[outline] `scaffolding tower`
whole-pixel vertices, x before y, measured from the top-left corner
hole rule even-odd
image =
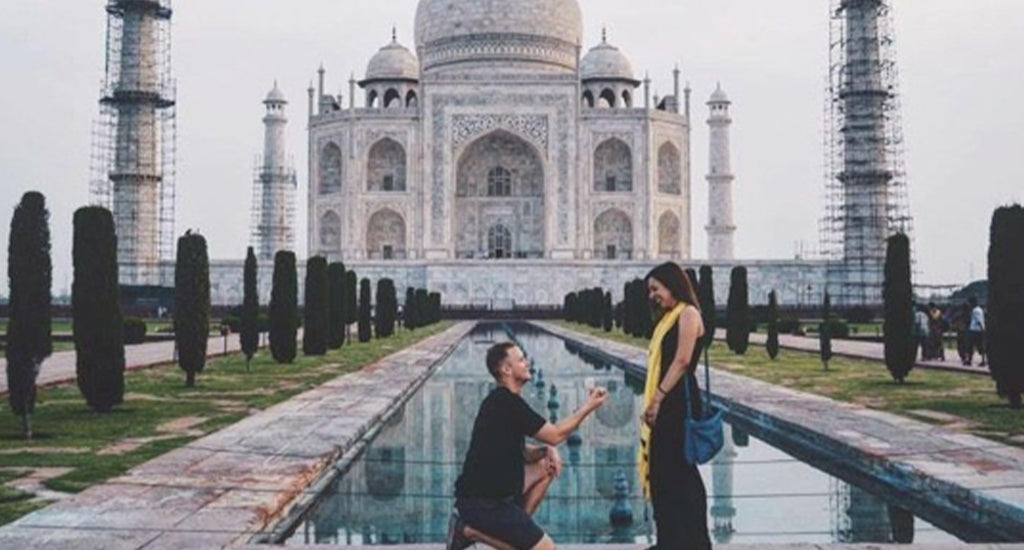
[[[171,283],[163,278],[161,262],[172,260],[174,252],[176,126],[176,88],[171,69],[171,0],[108,0],[106,5],[107,19],[105,76],[101,86],[99,118],[94,122],[90,185],[90,203],[108,208],[113,214],[118,243],[119,282],[123,285],[159,286]]]
[[[913,224],[909,209],[897,66],[891,0],[830,0],[829,70],[826,89],[824,152],[826,210],[820,224],[822,250],[828,262],[828,287],[835,304],[846,307],[863,306],[876,308],[881,305],[887,237],[902,232],[913,238]]]

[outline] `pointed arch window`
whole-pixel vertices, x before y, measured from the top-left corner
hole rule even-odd
[[[511,196],[512,180],[511,172],[503,167],[499,166],[492,169],[488,172],[488,196],[497,197],[504,197]]]

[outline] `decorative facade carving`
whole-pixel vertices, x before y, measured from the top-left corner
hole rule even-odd
[[[491,115],[453,115],[452,120],[452,145],[454,149],[491,130],[499,128],[509,130],[528,138],[540,147],[543,153],[547,153],[548,141],[548,117],[543,115],[489,114]]]

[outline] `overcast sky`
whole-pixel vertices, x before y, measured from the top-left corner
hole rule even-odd
[[[609,40],[630,57],[639,77],[648,70],[658,93],[671,92],[671,68],[678,62],[694,91],[693,180],[695,259],[705,257],[707,134],[705,102],[719,80],[734,102],[732,132],[737,256],[748,259],[792,258],[797,242],[815,248],[823,202],[822,140],[828,4],[826,0],[583,0],[586,48],[598,43],[602,25],[608,26]],[[174,0],[173,52],[179,104],[177,232],[196,227],[207,237],[213,258],[242,258],[247,244],[253,161],[262,148],[262,100],[276,78],[290,101],[288,145],[300,177],[299,252],[305,254],[306,140],[305,136],[306,90],[322,60],[330,91],[346,93],[349,73],[361,76],[371,55],[389,40],[392,24],[398,27],[399,41],[411,47],[416,0]],[[897,35],[911,207],[915,222],[919,282],[957,283],[985,276],[988,224],[994,207],[1024,199],[1024,2],[1017,0],[900,0],[897,6]],[[104,0],[8,0],[0,3],[0,214],[0,237],[5,247],[0,259],[5,281],[10,215],[24,190],[45,192],[51,213],[56,294],[70,286],[72,212],[88,200],[89,151],[104,63]]]

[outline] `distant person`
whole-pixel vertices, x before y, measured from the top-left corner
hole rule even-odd
[[[968,334],[970,345],[966,365],[970,366],[973,362],[973,355],[976,350],[981,358],[980,366],[987,366],[985,346],[985,334],[986,326],[984,309],[978,303],[976,297],[971,297],[968,303],[971,310],[971,314],[969,323]]]
[[[947,318],[951,330],[955,332],[956,338],[957,353],[963,365],[969,365],[969,355],[970,343],[968,334],[971,312],[970,307],[966,304],[962,304],[958,306],[950,308]]]
[[[698,550],[711,549],[711,543],[707,526],[707,492],[696,464],[687,464],[684,454],[686,408],[691,410],[694,418],[701,418],[701,394],[695,374],[701,351],[699,340],[705,333],[698,299],[689,279],[677,264],[669,262],[654,268],[646,277],[652,309],[660,316],[649,347],[647,377],[644,396],[646,407],[641,428],[640,474],[645,493],[652,503],[657,535],[657,548],[664,550],[683,548]],[[689,384],[690,396],[686,395],[684,379]]]
[[[932,303],[928,305],[928,346],[930,349],[930,355],[933,360],[945,361],[944,344],[943,340],[945,329],[944,321],[942,311],[936,304]]]
[[[557,424],[551,424],[531,408],[521,396],[522,389],[532,378],[528,361],[519,347],[511,342],[495,344],[487,351],[486,366],[498,384],[481,403],[474,425],[470,443],[460,475],[455,484],[456,503],[449,525],[447,550],[460,550],[478,541],[500,550],[553,550],[554,544],[552,540],[532,519],[554,479],[562,472],[562,462],[555,448],[577,430],[584,419],[604,404],[608,395],[605,388],[591,388],[586,402],[577,412]],[[526,436],[547,444],[543,446],[525,445]]]
[[[920,352],[922,361],[926,361],[930,359],[930,355],[928,347],[929,325],[929,320],[926,308],[923,306],[917,306],[914,318],[914,322],[915,334]]]

